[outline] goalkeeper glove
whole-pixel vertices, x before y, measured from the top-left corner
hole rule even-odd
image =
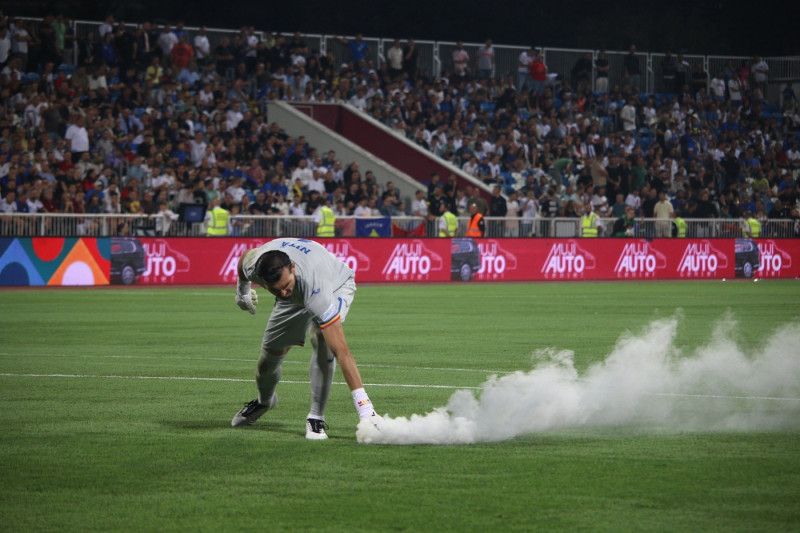
[[[242,310],[246,310],[251,314],[255,314],[258,301],[258,296],[255,290],[251,288],[251,284],[248,280],[244,282],[240,280],[237,284],[237,290],[235,296],[235,302]]]

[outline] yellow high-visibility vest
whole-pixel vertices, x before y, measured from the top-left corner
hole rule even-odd
[[[450,237],[454,237],[458,226],[458,221],[456,217],[450,210],[444,212],[441,216],[446,222],[447,231]],[[446,237],[448,236],[444,230],[440,229],[438,235],[440,237]]]
[[[210,220],[207,229],[206,236],[226,236],[228,233],[228,221],[230,217],[230,213],[226,210],[220,207],[215,207],[210,212]]]
[[[676,238],[685,238],[687,230],[687,224],[685,220],[680,217],[676,217],[674,220],[674,224],[676,225],[677,231]]]
[[[750,238],[756,238],[760,237],[761,229],[761,223],[756,219],[752,217],[747,219],[747,223],[750,229]]]
[[[581,217],[582,237],[598,237],[597,222],[597,215],[593,212],[588,215],[584,215]]]
[[[335,237],[335,221],[336,219],[334,211],[330,207],[324,206],[320,208],[320,213],[321,217],[316,232],[316,237]]]

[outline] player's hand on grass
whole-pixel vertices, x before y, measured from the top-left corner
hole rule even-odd
[[[258,303],[258,297],[257,292],[251,288],[243,292],[236,291],[235,302],[242,310],[246,310],[251,314],[256,314],[256,307]]]
[[[377,431],[381,431],[381,426],[383,422],[383,418],[379,415],[374,412],[371,415],[368,419],[372,425]]]

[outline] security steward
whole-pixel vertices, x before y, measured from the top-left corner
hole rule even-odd
[[[440,215],[438,225],[439,230],[438,235],[440,237],[454,237],[458,228],[458,222],[457,218],[448,208],[446,202],[440,202],[439,205]]]
[[[209,209],[206,213],[207,228],[206,233],[207,236],[224,236],[228,235],[229,226],[230,212],[221,207],[221,200],[219,197],[215,197],[209,204]]]
[[[326,197],[321,205],[315,214],[315,222],[317,223],[316,234],[317,237],[335,237],[335,225],[336,217],[334,212],[330,206],[330,200]]]
[[[745,237],[754,238],[759,238],[761,234],[761,223],[757,218],[753,216],[752,212],[748,212],[747,215],[748,215],[743,228],[743,232]]]
[[[581,217],[581,237],[590,237],[594,238],[598,237],[598,230],[602,225],[602,223],[597,215],[594,211],[589,203],[584,204],[584,211]]]
[[[674,212],[673,212],[672,216],[674,217],[672,224],[672,236],[679,238],[685,238],[687,234],[687,224],[685,220]]]
[[[471,201],[468,206],[468,210],[470,214],[470,218],[466,234],[466,237],[482,237],[485,233],[485,222],[482,214],[479,212],[477,203]]]

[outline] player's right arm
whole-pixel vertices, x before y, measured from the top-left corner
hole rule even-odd
[[[237,283],[237,287],[235,297],[235,302],[242,310],[246,310],[251,314],[255,314],[258,301],[258,297],[256,291],[251,288],[251,284],[244,271],[243,264],[245,257],[249,251],[240,257],[237,267],[237,272],[238,276]]]

